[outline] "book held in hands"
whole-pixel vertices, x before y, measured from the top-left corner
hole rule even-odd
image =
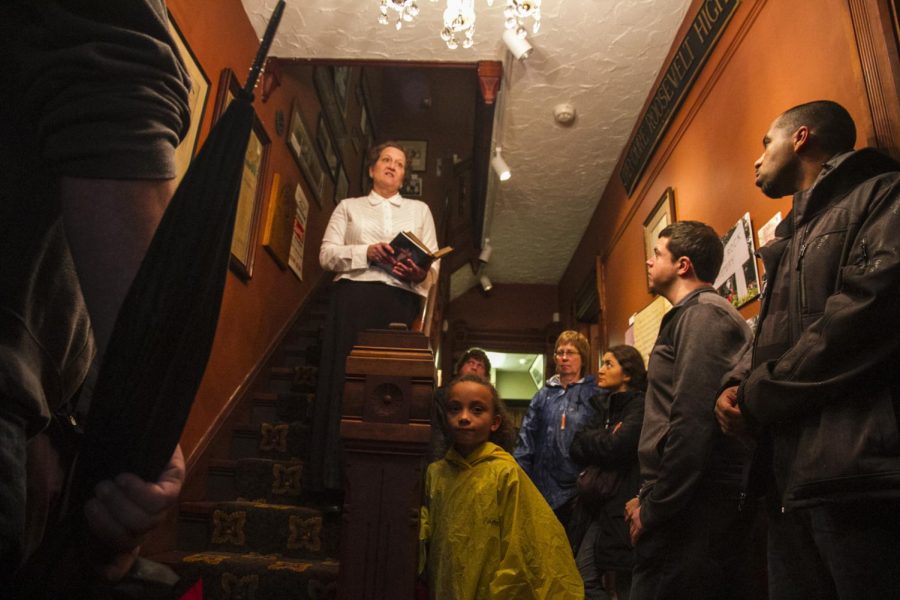
[[[400,231],[389,244],[395,252],[388,262],[375,261],[371,264],[380,268],[393,275],[393,268],[394,264],[410,259],[423,270],[427,270],[435,260],[439,259],[453,251],[452,247],[446,246],[434,252],[430,251],[425,244],[410,231]]]

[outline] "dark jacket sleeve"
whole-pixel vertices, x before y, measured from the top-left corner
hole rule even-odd
[[[579,466],[598,465],[605,468],[614,469],[623,468],[637,461],[637,450],[644,413],[643,393],[635,393],[629,395],[619,419],[615,422],[610,422],[608,431],[605,426],[607,411],[603,411],[594,418],[589,426],[575,435],[570,451],[570,456]],[[613,430],[619,421],[622,426],[613,434]]]
[[[674,342],[677,349],[674,366],[674,399],[671,410],[669,428],[662,452],[659,477],[641,501],[641,521],[647,530],[673,517],[691,500],[706,470],[718,430],[713,411],[717,392],[725,375],[729,372],[750,341],[749,328],[744,324],[743,329],[719,307],[707,304],[699,304],[690,308],[681,319],[674,331]]]
[[[797,419],[802,415],[819,411],[825,404],[858,397],[859,388],[885,380],[895,368],[889,366],[900,349],[900,241],[900,178],[885,176],[870,184],[873,198],[865,221],[861,223],[851,246],[850,255],[840,269],[840,287],[825,302],[823,314],[806,329],[793,347],[778,359],[760,364],[740,386],[738,400],[742,410],[749,419],[764,425]]]

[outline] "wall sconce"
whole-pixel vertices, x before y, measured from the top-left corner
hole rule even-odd
[[[505,181],[509,180],[511,176],[511,172],[508,165],[502,157],[500,152],[500,148],[498,146],[491,161],[491,165],[497,174],[500,181]]]
[[[526,40],[523,29],[520,34],[514,29],[506,29],[502,37],[507,47],[516,59],[521,60],[526,60],[533,50],[532,45]]]
[[[489,292],[492,288],[492,283],[489,278],[485,275],[480,275],[479,282],[482,289],[485,293]]]

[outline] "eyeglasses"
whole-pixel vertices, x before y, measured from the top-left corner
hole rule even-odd
[[[558,350],[555,352],[555,356],[561,358],[569,356],[573,356],[578,355],[578,351],[568,350]]]

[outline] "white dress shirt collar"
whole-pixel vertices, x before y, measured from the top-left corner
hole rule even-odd
[[[373,189],[368,196],[368,201],[370,205],[375,206],[379,204],[384,201],[388,201],[395,206],[400,207],[402,198],[399,192],[388,198],[385,198],[379,194]]]

